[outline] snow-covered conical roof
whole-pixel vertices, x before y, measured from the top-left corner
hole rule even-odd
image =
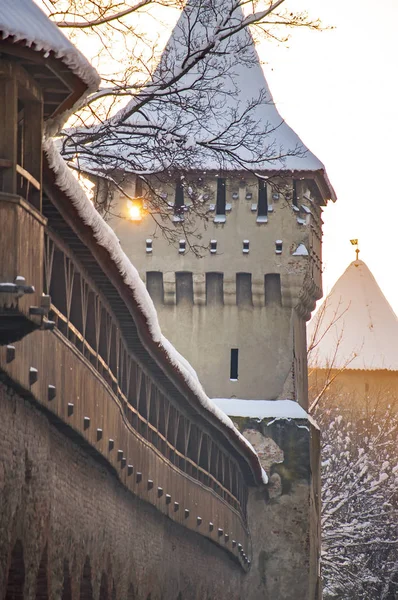
[[[52,52],[55,58],[59,59],[88,86],[88,91],[94,91],[99,86],[100,78],[96,71],[85,57],[74,46],[61,31],[54,22],[49,19],[33,0],[0,0],[0,39],[10,39],[14,43],[21,43],[35,51],[42,52],[48,55]]]
[[[174,29],[148,86],[137,98],[154,94],[149,104],[138,114],[134,112],[137,100],[133,99],[124,110],[125,122],[131,125],[136,123],[142,127],[159,124],[177,130],[179,135],[187,135],[190,149],[195,150],[195,144],[212,139],[216,147],[219,141],[226,149],[231,148],[239,135],[219,139],[220,132],[225,131],[234,119],[241,122],[249,135],[249,131],[268,132],[267,139],[262,142],[259,136],[252,135],[252,142],[235,149],[244,165],[258,159],[259,146],[262,159],[254,165],[257,170],[286,170],[320,172],[324,176],[332,198],[334,193],[326,177],[324,166],[316,156],[308,150],[299,137],[283,119],[276,108],[248,27],[239,30],[230,37],[223,39],[227,30],[236,30],[245,20],[241,6],[231,0],[189,0]],[[194,63],[196,58],[208,44],[214,44],[212,51],[204,60],[200,61],[178,81],[161,89],[157,87],[179,75],[188,63]],[[201,166],[210,169],[220,169],[217,154],[201,148]],[[192,87],[196,90],[197,106],[187,110],[187,105],[193,96]],[[228,162],[224,155],[222,169],[237,168],[237,161]],[[241,119],[254,99],[256,105]],[[206,112],[206,102],[217,108]],[[223,17],[231,13],[232,17],[223,25]],[[156,169],[156,156],[150,168]],[[166,94],[169,101],[167,106],[164,100]],[[196,107],[197,119],[192,116]],[[171,143],[171,138],[165,140],[165,144]]]
[[[311,367],[325,368],[375,370],[381,369],[398,370],[398,319],[382,292],[371,272],[363,261],[357,260],[352,262],[337,282],[309,324],[307,334],[309,345],[313,338],[319,342],[309,356],[309,363]]]

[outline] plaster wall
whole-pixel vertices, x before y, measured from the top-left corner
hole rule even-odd
[[[207,221],[198,220],[192,226],[190,209],[184,215],[184,223],[173,222],[174,214],[172,206],[166,219],[154,214],[164,225],[173,229],[177,239],[177,248],[169,243],[148,214],[139,223],[128,220],[128,204],[125,197],[118,198],[112,212],[122,217],[109,220],[124,250],[148,285],[151,274],[159,273],[157,288],[152,294],[163,332],[183,355],[192,363],[209,396],[233,396],[251,399],[266,399],[286,398],[299,400],[306,408],[306,358],[305,323],[316,300],[321,294],[320,265],[320,208],[303,181],[298,183],[298,207],[292,207],[291,180],[275,181],[268,186],[268,222],[257,222],[257,212],[251,208],[257,205],[257,180],[245,175],[245,180],[229,178],[226,185],[226,201],[232,208],[226,212],[226,223],[214,223],[215,210],[206,213]],[[192,251],[179,252],[178,241],[187,237],[184,231],[193,227],[202,247],[199,259]],[[215,203],[216,177],[208,178],[201,183],[202,197],[205,193],[210,197],[203,203],[209,210]],[[217,273],[221,278],[221,293],[215,298],[210,298],[206,291],[208,273]],[[239,350],[239,366],[238,381],[230,381],[230,355],[232,347]],[[174,203],[174,186],[163,183],[157,190],[167,202]],[[239,274],[249,274],[249,293],[243,296]],[[308,250],[309,256],[295,256],[294,252],[302,242]],[[186,274],[189,290],[181,294],[180,274]],[[211,240],[217,240],[217,252],[211,253],[209,247]],[[146,240],[152,240],[152,252],[146,252]],[[249,252],[243,252],[243,240],[249,240]],[[276,240],[282,240],[282,252],[277,254]],[[134,196],[134,185],[130,186],[129,193]],[[305,205],[312,215],[301,207]]]
[[[385,409],[389,404],[398,412],[398,372],[385,370],[356,370],[348,368],[340,372],[335,369],[310,369],[309,378],[309,385],[311,397],[315,397],[323,388],[327,380],[332,380],[325,394],[327,401],[339,406],[344,409],[351,409],[371,410],[377,408]]]

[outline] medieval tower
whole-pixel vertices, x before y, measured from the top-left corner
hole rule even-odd
[[[252,110],[250,123],[256,122],[259,132],[268,132],[265,152],[259,159],[243,138],[238,153],[242,167],[224,157],[221,162],[206,149],[198,166],[195,157],[184,171],[143,178],[125,173],[118,175],[123,182],[124,194],[116,192],[111,214],[122,216],[109,221],[128,257],[134,262],[152,297],[165,335],[192,364],[210,397],[261,399],[292,399],[307,408],[306,322],[322,293],[321,270],[321,207],[335,196],[322,164],[303,144],[296,134],[283,120],[275,106],[250,34],[245,32],[245,51],[251,58],[233,66],[234,92],[224,103],[225,114],[244,109],[255,98],[261,98]],[[188,5],[177,23],[153,79],[172,62],[174,70],[179,66],[179,49],[185,41],[187,23],[192,21]],[[210,119],[204,124],[194,124],[194,134],[186,137],[193,151],[204,135],[226,126]],[[145,213],[147,196],[155,196],[163,202],[167,214]],[[192,216],[195,202],[205,218],[195,220],[193,239],[187,237],[185,224]],[[155,223],[171,228],[175,242],[171,245]],[[190,33],[200,38],[203,26],[199,22]],[[116,151],[129,153],[128,146],[123,150],[123,132]],[[191,243],[200,244],[199,257],[190,249]],[[231,86],[227,74],[223,86]]]

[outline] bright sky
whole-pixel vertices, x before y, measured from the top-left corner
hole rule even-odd
[[[356,255],[349,239],[359,238],[360,256],[368,265],[394,310],[398,314],[398,277],[395,272],[396,231],[398,224],[398,194],[394,183],[398,153],[398,91],[397,74],[398,36],[396,30],[398,19],[398,0],[318,0],[287,0],[286,5],[293,10],[307,10],[313,18],[319,17],[325,25],[334,26],[334,30],[315,32],[304,28],[293,30],[287,46],[267,42],[259,49],[269,84],[281,114],[300,136],[305,144],[323,161],[339,200],[324,210],[324,293],[328,293],[335,282]]]
[[[314,0],[289,0],[289,6],[302,10],[307,9],[313,17],[320,17],[325,25],[335,25],[335,30],[320,33],[304,30],[294,31],[287,47],[266,44],[261,50],[262,59],[268,62],[265,68],[267,78],[281,114],[296,131],[308,147],[324,162],[330,179],[336,191],[338,200],[324,211],[324,292],[328,293],[336,280],[355,257],[354,249],[348,240],[359,237],[360,256],[368,265],[394,310],[398,315],[398,277],[395,266],[398,247],[398,191],[395,187],[398,157],[398,88],[397,77],[398,37],[396,27],[398,20],[398,0]]]

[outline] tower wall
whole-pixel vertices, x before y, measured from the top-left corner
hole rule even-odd
[[[296,398],[305,408],[307,401],[307,377],[305,324],[316,301],[321,295],[321,231],[320,208],[307,180],[297,180],[294,188],[292,179],[274,180],[267,185],[268,213],[265,217],[258,214],[258,181],[256,177],[226,178],[226,209],[224,219],[216,214],[217,179],[215,175],[195,180],[195,193],[203,204],[206,219],[195,221],[195,237],[185,238],[184,229],[192,229],[188,181],[184,182],[185,206],[181,213],[174,213],[175,185],[169,183],[157,188],[156,193],[171,205],[166,219],[155,213],[154,218],[177,233],[177,244],[171,245],[148,213],[139,223],[129,221],[126,197],[116,199],[112,212],[123,218],[112,218],[111,222],[124,250],[146,282],[157,309],[163,333],[193,365],[209,396],[236,397],[251,399]],[[231,371],[231,349],[238,350],[238,378]],[[199,244],[200,259],[188,249],[190,242]],[[186,251],[180,251],[179,240],[186,241]],[[134,198],[135,190],[132,183],[128,191]]]

